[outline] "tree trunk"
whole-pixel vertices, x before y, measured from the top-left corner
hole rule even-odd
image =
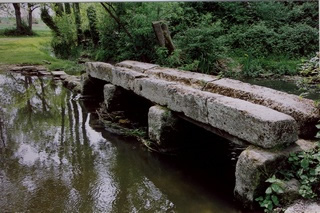
[[[28,23],[30,31],[32,30],[32,15],[33,9],[32,11],[32,6],[29,2],[28,5]]]
[[[64,3],[65,9],[66,14],[71,14],[71,10],[70,3]]]
[[[161,47],[166,47],[168,50],[170,55],[175,49],[175,47],[174,45],[167,25],[161,21],[156,21],[158,22],[153,22],[152,25],[157,38],[158,42]]]
[[[61,3],[54,3],[54,9],[56,13],[56,17],[57,16],[61,17],[63,15],[64,11],[63,4]]]
[[[44,23],[54,32],[55,32],[56,35],[60,35],[59,29],[55,23],[53,19],[49,14],[48,9],[44,7],[44,8],[41,9],[41,18]]]
[[[79,3],[73,3],[73,8],[75,17],[75,21],[77,30],[77,39],[78,45],[81,44],[82,38],[81,20],[80,17],[80,8]]]
[[[20,8],[20,4],[18,3],[13,3],[13,5],[15,10],[16,22],[16,27],[17,31],[21,31],[22,29],[22,22]]]

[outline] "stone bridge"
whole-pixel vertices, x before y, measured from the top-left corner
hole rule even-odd
[[[315,125],[320,118],[318,109],[313,101],[289,94],[264,87],[247,84],[240,81],[203,74],[161,67],[157,65],[133,61],[124,61],[115,65],[99,62],[86,62],[86,72],[91,79],[98,79],[104,82],[104,96],[107,107],[111,109],[113,103],[121,94],[121,90],[129,91],[152,102],[154,106],[149,109],[148,118],[148,134],[150,139],[160,144],[164,141],[163,134],[168,134],[173,129],[177,119],[183,119],[202,127],[237,144],[240,144],[248,148],[242,152],[238,159],[236,170],[235,194],[242,200],[249,203],[262,192],[265,179],[276,170],[289,152],[309,149],[314,144],[298,138],[313,138],[316,131]]]

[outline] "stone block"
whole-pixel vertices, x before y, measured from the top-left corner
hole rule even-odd
[[[170,101],[171,97],[171,92],[172,92],[169,87],[170,85],[174,85],[175,83],[152,78],[137,78],[139,79],[135,79],[134,84],[134,90],[133,88],[134,93],[143,97],[155,103],[163,106],[167,106]]]
[[[112,71],[114,67],[114,66],[110,64],[101,62],[86,62],[85,65],[87,74],[91,76],[92,77],[109,82],[113,81],[112,80]]]
[[[204,89],[204,91],[207,91],[231,97],[240,99],[264,106],[289,115],[293,117],[296,120],[299,127],[300,135],[304,137],[314,137],[316,129],[315,130],[315,125],[320,118],[319,109],[316,108],[314,101],[307,99],[301,98],[295,95],[288,94],[283,92],[260,86],[253,85],[236,80],[224,78],[219,80],[208,83]]]
[[[134,71],[130,69],[119,67],[114,67],[116,68],[112,69],[112,78],[111,83],[115,85],[120,86],[125,89],[130,90],[134,90],[135,80],[135,79],[148,77],[142,73]]]
[[[154,68],[159,66],[155,64],[153,64],[140,62],[136,61],[126,60],[127,61],[123,61],[117,64],[116,65],[116,66],[128,68],[139,72],[144,72],[149,69]]]
[[[184,71],[175,69],[165,68],[157,67],[159,68],[154,68],[146,71],[145,74],[149,75],[151,77],[155,77],[164,80],[169,81],[176,82],[199,89],[203,89],[207,83],[213,81],[218,80],[218,78],[214,76],[198,73],[188,71]]]
[[[264,194],[266,187],[265,180],[277,171],[282,168],[285,163],[285,161],[291,152],[297,152],[312,148],[316,145],[312,142],[303,140],[298,140],[296,143],[283,150],[279,151],[275,151],[262,149],[254,146],[250,146],[240,154],[236,166],[235,179],[236,177],[235,189],[235,193],[238,199],[242,200],[244,203],[251,204],[254,202],[254,199]]]
[[[319,201],[303,200],[298,200],[294,202],[294,203],[287,207],[284,213],[319,213],[320,211],[320,203]]]
[[[220,97],[220,95],[205,92],[189,87],[181,85],[171,85],[167,87],[169,97],[169,101],[167,104],[168,108],[177,112],[181,112],[188,117],[200,122],[207,124],[208,121],[207,99],[216,97]]]
[[[177,132],[176,126],[178,122],[178,118],[174,116],[170,110],[164,107],[158,106],[154,106],[149,109],[148,116],[148,133],[149,139],[155,142],[159,145],[163,145],[166,143],[173,142],[175,142],[171,140],[175,135],[178,131]]]
[[[104,94],[104,102],[108,111],[112,111],[120,108],[121,101],[120,101],[122,93],[122,90],[117,86],[110,84],[106,84],[105,83],[103,92]]]
[[[298,139],[296,122],[293,118],[289,116],[266,107],[241,100],[223,96],[216,98],[209,98],[207,101],[208,119],[211,126],[218,128],[253,144],[266,148],[271,148],[278,145],[285,144],[289,144],[294,142]]]

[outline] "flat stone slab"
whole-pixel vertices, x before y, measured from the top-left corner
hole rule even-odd
[[[295,121],[292,117],[269,108],[241,100],[228,97],[204,91],[181,84],[177,81],[169,81],[150,76],[145,73],[138,72],[124,67],[113,67],[112,65],[101,63],[91,62],[87,63],[87,71],[90,76],[103,80],[107,79],[110,83],[128,90],[131,90],[137,94],[155,103],[166,107],[174,111],[183,113],[186,116],[202,123],[211,125],[212,127],[220,129],[232,135],[256,145],[266,148],[271,148],[278,145],[293,143],[298,139],[297,134],[297,126]]]
[[[47,71],[38,71],[38,74],[41,75],[51,75],[51,72]]]
[[[18,72],[35,72],[42,71],[46,71],[48,70],[44,67],[38,66],[19,66],[11,68],[10,72],[11,71]]]
[[[290,116],[271,109],[264,106],[258,105],[238,99],[222,96],[216,96],[218,97],[209,98],[207,101],[208,121],[211,126],[221,129],[229,133],[253,144],[266,148],[271,148],[283,144],[289,144],[296,141],[298,138],[297,132],[298,132],[296,121]]]
[[[55,77],[59,77],[63,75],[65,75],[67,74],[63,71],[51,71],[51,74]]]
[[[115,67],[112,65],[107,63],[99,62],[87,62],[85,63],[86,69],[86,73],[92,77],[109,82],[113,81],[112,80],[112,69]]]
[[[153,76],[160,79],[169,81],[176,82],[189,86],[202,90],[206,85],[209,82],[213,81],[218,80],[218,78],[214,76],[198,73],[188,71],[184,71],[175,69],[165,68],[157,67],[159,68],[155,68],[145,71],[145,75],[146,74],[150,76]]]
[[[127,61],[123,61],[117,64],[116,65],[116,66],[128,68],[139,72],[143,72],[149,69],[156,68],[154,67],[159,67],[159,65],[147,63],[140,62],[136,61],[126,60]]]
[[[253,85],[236,80],[228,79],[220,79],[220,80],[209,82],[205,85],[204,91],[221,94],[222,95],[240,99],[268,107],[291,116],[297,121],[299,127],[300,135],[304,137],[308,136],[310,137],[314,137],[316,130],[315,126],[320,118],[319,110],[315,106],[315,102],[311,100],[298,97],[298,96],[289,94],[279,91],[264,87]]]

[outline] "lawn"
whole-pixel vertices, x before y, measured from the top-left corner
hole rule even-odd
[[[0,36],[0,65],[8,64],[27,65],[44,65],[50,70],[60,69],[65,71],[71,74],[79,73],[84,68],[80,65],[76,64],[76,62],[68,60],[64,60],[55,58],[50,48],[50,43],[52,38],[50,30],[41,28],[41,30],[36,29],[35,32],[37,35],[33,36],[17,37],[10,37]]]

